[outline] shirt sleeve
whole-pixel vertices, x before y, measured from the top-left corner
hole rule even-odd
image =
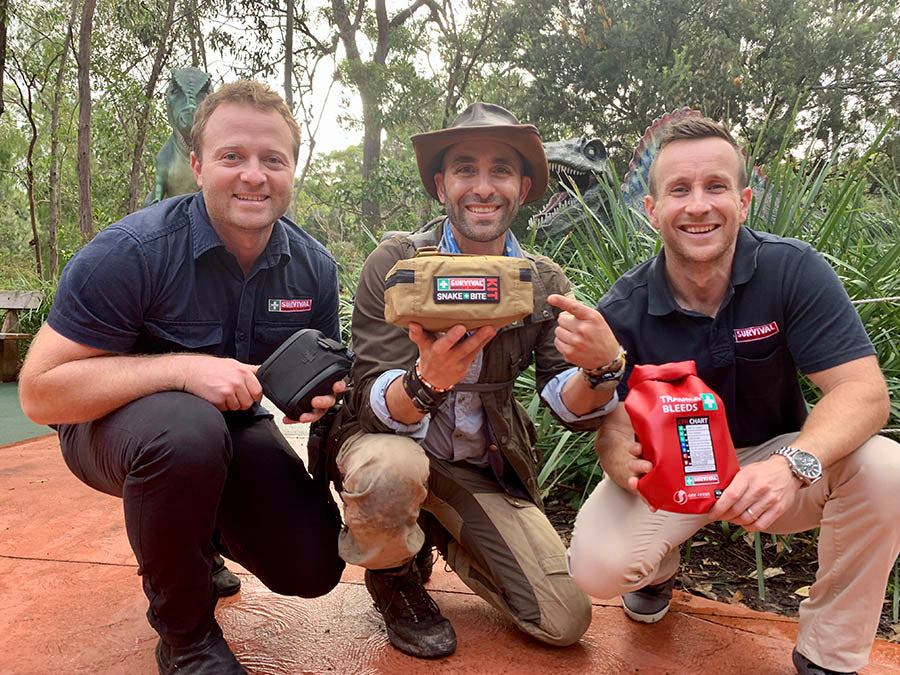
[[[152,294],[147,263],[139,244],[127,231],[111,225],[102,231],[66,265],[61,276],[48,320],[49,325],[58,333],[80,344],[112,352],[126,353],[133,348],[144,322],[144,309]]]
[[[374,413],[383,424],[400,434],[409,436],[416,439],[422,439],[426,435],[430,419],[430,414],[426,414],[424,418],[418,422],[410,425],[399,422],[391,417],[386,400],[387,389],[394,380],[404,375],[405,371],[398,369],[390,369],[377,377],[370,391],[370,404]]]
[[[797,366],[804,373],[813,373],[876,353],[861,320],[837,274],[821,254],[812,247],[803,252],[796,264],[787,267],[794,272],[786,275],[784,287],[785,325],[787,333],[787,344]]]
[[[565,422],[572,423],[604,416],[613,410],[618,402],[617,392],[613,390],[613,396],[604,406],[584,415],[576,415],[567,408],[561,397],[562,390],[567,382],[578,373],[578,368],[573,367],[553,377],[541,391],[540,396],[551,409]]]

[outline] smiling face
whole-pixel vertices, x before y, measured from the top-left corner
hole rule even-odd
[[[191,154],[191,167],[202,192],[211,223],[227,246],[234,238],[245,234],[268,235],[274,222],[286,212],[290,202],[295,167],[291,132],[285,120],[275,110],[262,110],[248,104],[225,103],[218,106],[209,117],[204,130],[201,157]]]
[[[664,245],[668,270],[700,270],[723,267],[729,271],[740,225],[746,219],[751,196],[750,188],[740,188],[739,178],[742,161],[734,147],[722,138],[711,138],[672,141],[663,148],[655,159],[653,169],[656,179],[656,195],[645,197],[645,205],[652,226],[659,231]]]
[[[435,174],[434,178],[439,199],[444,205],[462,252],[484,252],[483,243],[501,252],[506,233],[531,187],[531,178],[523,174],[523,160],[517,151],[507,144],[497,141],[469,141],[449,147],[443,159],[442,173]]]

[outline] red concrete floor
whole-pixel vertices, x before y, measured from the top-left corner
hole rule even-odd
[[[458,632],[459,648],[450,658],[424,663],[390,648],[381,622],[371,606],[359,568],[348,567],[339,586],[326,597],[313,600],[282,597],[269,592],[251,575],[242,571],[243,589],[239,595],[220,601],[216,614],[236,655],[251,673],[414,673],[434,671],[445,673],[791,673],[790,655],[797,628],[792,620],[677,593],[671,613],[660,623],[649,627],[628,621],[615,601],[594,603],[592,627],[578,645],[563,649],[549,648],[523,635],[438,564],[429,589]],[[120,500],[90,490],[70,474],[61,459],[56,438],[51,436],[0,447],[0,674],[95,673],[156,673],[153,652],[157,637],[145,620],[145,601],[123,527]],[[877,640],[866,675],[900,672],[900,645]]]

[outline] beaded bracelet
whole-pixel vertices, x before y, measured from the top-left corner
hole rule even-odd
[[[436,393],[443,393],[451,391],[454,385],[447,387],[439,387],[433,384],[423,377],[420,367],[420,361],[417,357],[414,367],[416,376],[423,385],[428,389]]]
[[[616,356],[612,361],[605,365],[594,369],[588,369],[580,368],[580,372],[588,384],[591,389],[596,389],[607,383],[615,383],[616,386],[622,381],[626,368],[626,352],[620,344],[619,350]]]

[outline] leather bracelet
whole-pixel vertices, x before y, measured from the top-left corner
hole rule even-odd
[[[423,383],[417,374],[415,368],[411,368],[404,373],[402,380],[402,385],[406,394],[411,400],[416,409],[425,414],[436,412],[447,398],[449,395],[449,389],[441,392],[428,389]]]
[[[618,355],[609,363],[600,367],[588,370],[580,367],[580,373],[591,389],[604,388],[612,388],[602,386],[609,383],[613,383],[617,386],[623,379],[627,364],[626,357],[626,352],[620,344]]]

